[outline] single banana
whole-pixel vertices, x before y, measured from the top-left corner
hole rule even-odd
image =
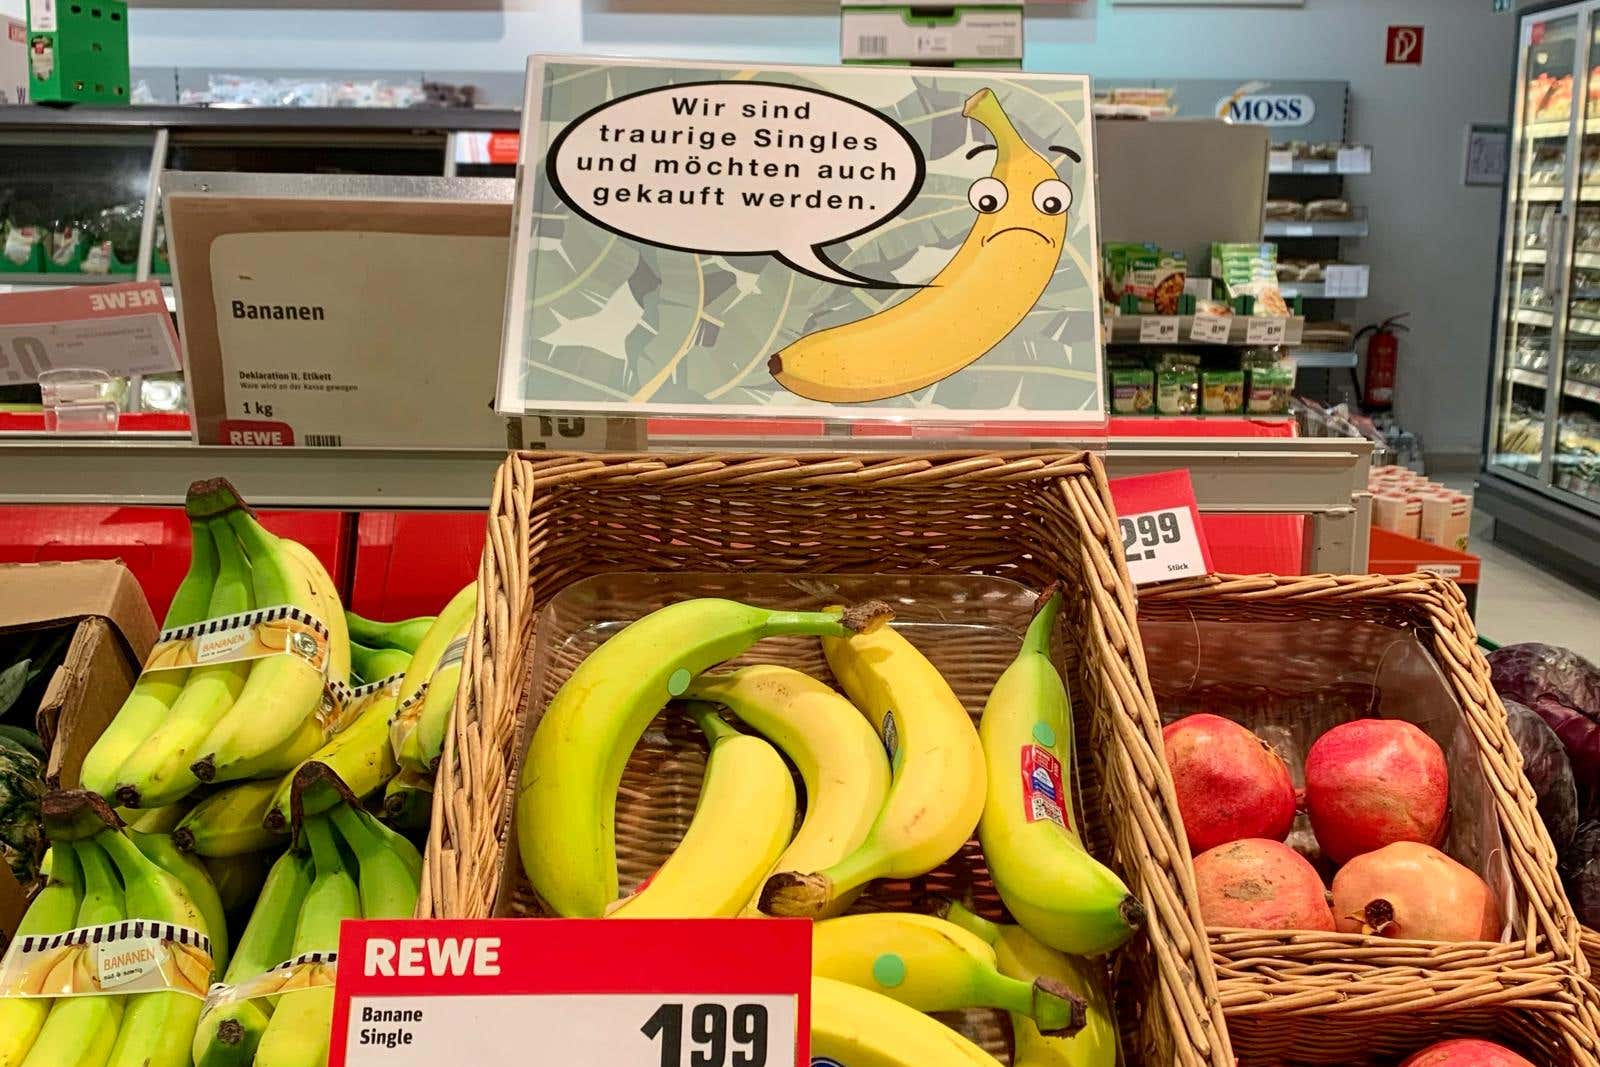
[[[84,758],[79,774],[80,786],[110,799],[117,787],[116,774],[122,764],[159,726],[183,690],[189,672],[185,670],[142,672],[123,704]],[[191,625],[206,619],[219,565],[217,551],[206,522],[191,518],[192,549],[189,567],[176,592],[163,623],[163,630]]]
[[[380,789],[400,769],[389,741],[388,720],[396,704],[394,692],[380,694],[345,728],[331,737],[309,758],[282,778],[264,816],[264,824],[269,830],[284,831],[289,827],[291,796],[296,776],[308,763],[320,764],[339,779],[357,799],[363,799]],[[303,814],[316,814],[327,810],[343,799],[336,789],[329,788],[303,790],[301,798]]]
[[[813,1065],[822,1060],[850,1067],[997,1067],[998,1062],[976,1045],[934,1019],[887,996],[845,982],[814,976],[811,984],[810,1049]]]
[[[207,869],[197,857],[179,851],[168,834],[145,834],[127,829],[126,835],[145,857],[178,880],[202,916],[212,949],[212,974],[207,976],[207,986],[224,973],[230,958],[228,929],[222,901]]]
[[[233,706],[251,673],[252,662],[247,660],[197,666],[190,670],[182,692],[160,724],[117,770],[117,802],[135,808],[162,807],[180,800],[200,784],[190,767],[200,743]],[[208,617],[213,619],[250,611],[255,606],[249,568],[238,543],[224,519],[212,519],[208,524],[219,558],[218,575],[210,601]]]
[[[974,182],[967,197],[978,213],[959,250],[928,284],[901,301],[864,318],[802,336],[770,358],[768,366],[775,379],[792,393],[823,402],[868,402],[899,396],[927,387],[964,368],[1002,341],[1031,311],[1055,274],[1065,238],[1072,192],[1045,158],[1018,134],[993,91],[984,87],[967,99],[962,113],[986,128],[995,140],[995,159],[991,174]]]
[[[352,653],[347,621],[335,582],[318,557],[301,543],[284,537],[280,542],[285,551],[299,564],[312,583],[319,602],[320,617],[327,624],[330,634],[329,663],[329,677],[343,682],[348,680],[352,665]]]
[[[73,929],[85,895],[83,870],[74,849],[53,847],[49,853],[50,871],[46,884],[37,894],[19,921],[13,936],[18,939],[34,935],[53,935]],[[20,997],[0,997],[0,1067],[19,1067],[28,1054],[46,1021],[51,1005],[49,1000]]]
[[[681,842],[646,885],[608,913],[613,918],[667,918],[732,917],[745,907],[792,837],[796,811],[796,795],[790,772],[775,749],[764,740],[735,731],[706,704],[692,703],[690,712],[708,739],[710,750],[697,807]]]
[[[433,797],[433,781],[427,776],[403,768],[386,784],[382,809],[383,819],[393,827],[406,831],[426,830],[430,822]]]
[[[127,828],[145,833],[170,833],[193,806],[186,797],[186,799],[182,801],[156,808],[135,809],[131,808],[118,808],[117,813]]]
[[[272,848],[256,852],[224,857],[198,857],[210,877],[231,928],[243,925],[243,920],[248,918],[261,890],[276,853]]]
[[[354,808],[355,814],[367,827],[369,831],[402,859],[411,875],[412,880],[420,882],[423,863],[422,857],[416,846],[407,838],[361,808]]]
[[[403,649],[387,648],[371,648],[352,640],[350,647],[352,671],[368,682],[377,681],[398,673],[403,675],[409,665],[412,656],[410,652]]]
[[[1050,977],[1026,982],[1002,974],[997,967],[995,950],[980,938],[944,919],[918,914],[882,912],[845,916],[814,924],[812,974],[847,982],[885,995],[922,1012],[955,1011],[973,1008],[999,1008],[1031,1018],[1048,1033],[1071,1034],[1084,1027],[1084,1000]]]
[[[414,768],[425,773],[433,774],[442,756],[444,744],[451,721],[464,664],[464,647],[469,635],[472,619],[469,615],[452,637],[446,651],[429,679],[415,730],[417,739],[418,761]]]
[[[177,846],[184,851],[211,857],[241,855],[283,845],[286,841],[284,834],[266,829],[264,821],[279,788],[278,779],[238,782],[221,789],[202,800],[180,821],[172,836]]]
[[[892,778],[889,794],[864,842],[851,854],[818,872],[777,872],[765,882],[759,905],[764,914],[814,916],[846,893],[881,877],[907,878],[923,874],[947,860],[969,839],[982,811],[985,786],[983,752],[969,716],[938,670],[904,637],[888,626],[873,632],[842,638],[823,637],[823,650],[839,684],[879,731],[889,755]]]
[[[316,875],[296,925],[294,955],[314,951],[336,951],[340,926],[344,919],[362,917],[358,886],[346,868],[328,819],[319,816],[304,820],[303,829],[314,856]],[[333,1011],[333,986],[323,986],[281,994],[255,1054],[254,1067],[321,1067],[327,1060]]]
[[[694,675],[744,652],[762,638],[786,634],[843,635],[880,627],[889,612],[883,605],[819,612],[776,611],[721,599],[686,600],[663,608],[628,625],[588,655],[557,692],[540,718],[527,752],[516,799],[515,821],[521,861],[535,890],[554,913],[570,917],[599,917],[618,895],[614,826],[616,794],[627,758],[649,722],[670,697],[682,694]]]
[[[476,608],[477,587],[474,581],[458,591],[439,613],[414,650],[400,689],[399,699],[402,704],[417,693],[431,678],[442,656],[455,637],[469,625]]]
[[[313,720],[323,701],[326,676],[300,655],[280,654],[254,661],[246,685],[227,715],[220,720],[199,746],[200,756],[191,767],[201,781],[224,781],[251,776],[246,765],[292,739],[309,718]],[[225,516],[249,559],[256,604],[262,608],[289,605],[308,612],[331,625],[317,584],[281,539],[267,532],[243,506],[230,508]],[[339,648],[330,640],[326,677],[341,677],[334,657]]]
[[[1071,708],[1066,688],[1050,657],[1050,641],[1061,604],[1060,592],[1047,596],[1029,628],[1018,656],[995,683],[980,721],[979,733],[987,766],[987,797],[977,832],[999,896],[1013,917],[1045,945],[1074,955],[1099,955],[1122,945],[1143,923],[1144,909],[1114,872],[1091,856],[1072,827],[1072,808],[1067,771],[1073,766]]]
[[[355,856],[362,917],[368,919],[410,918],[415,910],[420,887],[418,877],[405,858],[391,847],[388,841],[372,830],[349,804],[339,803],[328,814],[340,838]]]
[[[239,939],[237,949],[223,980],[232,985],[251,979],[292,958],[298,916],[313,884],[314,869],[310,858],[290,851],[281,854],[268,873],[255,907]],[[195,1067],[245,1067],[252,1061],[269,1019],[270,1001],[261,999],[226,1003],[201,1016],[192,1047],[192,1059]]]
[[[24,1067],[102,1067],[111,1047],[105,1036],[108,1031],[113,1040],[123,1017],[126,997],[111,995],[90,995],[51,1000],[48,1017],[23,1063]],[[121,883],[106,855],[93,841],[63,842],[63,850],[72,849],[83,871],[85,890],[76,921],[78,927],[101,926],[126,919]],[[93,946],[77,947],[78,980],[88,979],[88,985],[77,985],[78,989],[93,988],[95,968],[84,965],[93,958]]]
[[[346,610],[347,624],[351,639],[373,649],[388,649],[399,650],[409,654],[416,652],[425,635],[435,622],[435,616],[424,616],[386,623],[370,620]],[[374,677],[387,676],[380,674]]]
[[[806,805],[803,823],[773,868],[780,871],[810,871],[824,869],[849,855],[864,841],[889,792],[890,772],[882,744],[858,710],[831,688],[804,673],[782,666],[756,665],[721,674],[704,674],[692,681],[684,696],[718,702],[778,746],[798,768],[804,783]],[[844,911],[856,893],[844,893],[819,914],[823,918]],[[759,915],[754,896],[740,914]]]
[[[166,991],[130,994],[115,1043],[106,1062],[107,1067],[187,1067],[189,1047],[203,1001],[180,991]],[[209,933],[203,917],[178,880],[144,857],[132,841],[116,830],[104,830],[93,838],[109,855],[123,882],[126,910],[129,917],[175,924]]]

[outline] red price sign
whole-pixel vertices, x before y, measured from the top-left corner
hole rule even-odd
[[[1136,586],[1208,574],[1212,567],[1189,474],[1182,470],[1114,479],[1108,484],[1118,517],[1122,545],[1131,580]]]
[[[530,1058],[583,1067],[808,1067],[812,924],[804,920],[490,920],[349,921],[341,931],[329,1067],[350,1067],[531,1062]]]

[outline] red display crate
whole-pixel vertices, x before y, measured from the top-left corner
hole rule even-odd
[[[346,603],[352,611],[372,619],[391,620],[434,614],[458,591],[476,578],[486,531],[486,511],[472,512],[363,512],[358,517],[353,579]]]

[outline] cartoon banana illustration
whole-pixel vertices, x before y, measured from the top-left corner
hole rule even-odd
[[[930,283],[900,302],[857,321],[804,335],[771,357],[768,370],[789,392],[818,401],[849,403],[877,401],[924,388],[968,366],[1008,335],[1023,319],[1043,293],[1055,271],[1063,247],[1072,192],[1047,159],[1020,137],[992,90],[984,87],[967,99],[962,113],[988,129],[996,144],[974,148],[969,156],[992,150],[996,158],[990,175],[973,182],[968,198],[978,215],[959,250]]]

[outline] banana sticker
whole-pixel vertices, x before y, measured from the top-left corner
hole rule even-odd
[[[963,369],[1003,340],[1024,318],[1044,292],[1054,274],[1064,244],[1072,191],[1042,154],[1021,138],[992,90],[983,87],[967,100],[962,113],[987,129],[996,143],[972,149],[969,158],[993,151],[994,168],[971,185],[968,199],[978,216],[956,254],[931,282],[900,302],[857,321],[804,335],[769,358],[768,369],[789,392],[817,401],[847,404],[879,401],[923,389]],[[1079,157],[1069,149],[1049,146],[1076,161]]]

